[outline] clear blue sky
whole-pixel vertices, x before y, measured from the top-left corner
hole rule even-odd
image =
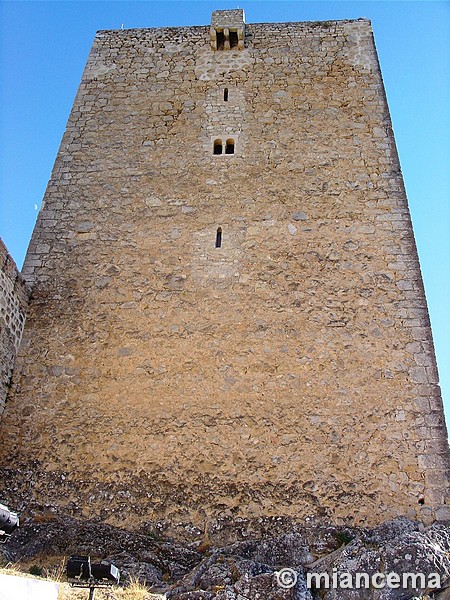
[[[345,1],[287,2],[251,1],[144,2],[100,1],[0,2],[0,234],[20,268],[35,221],[90,47],[96,30],[139,27],[197,25],[209,24],[212,9],[244,7],[247,22],[322,20],[367,17],[372,22],[412,215],[429,307],[448,422],[450,424],[450,46],[450,3],[441,1],[389,1],[349,2]]]

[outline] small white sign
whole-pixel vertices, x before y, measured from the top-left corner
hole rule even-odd
[[[52,582],[43,581],[31,578],[11,575],[0,574],[0,600],[57,600],[59,588],[59,584]]]

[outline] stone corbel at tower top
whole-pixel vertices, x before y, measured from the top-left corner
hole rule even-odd
[[[245,33],[244,11],[241,9],[234,9],[232,10],[214,11],[212,14],[210,30],[210,41],[212,50],[229,50],[235,48],[242,50],[244,49]]]

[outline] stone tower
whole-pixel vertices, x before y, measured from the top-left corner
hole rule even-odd
[[[353,524],[372,524],[400,514],[428,521],[448,517],[448,446],[428,315],[408,208],[370,24],[367,20],[245,25],[242,10],[215,11],[210,26],[102,31],[96,36],[71,113],[28,252],[23,273],[32,290],[29,313],[1,428],[1,461],[7,500],[35,510],[47,508],[138,526],[145,521],[163,519],[196,524],[212,518],[284,515]]]

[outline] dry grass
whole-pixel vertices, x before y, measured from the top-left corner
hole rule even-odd
[[[130,584],[125,588],[96,589],[95,596],[95,600],[162,600],[166,596],[152,594],[143,586],[137,582],[130,582]],[[86,600],[88,597],[88,589],[72,588],[67,584],[61,584],[58,600]]]
[[[95,594],[95,600],[162,600],[166,596],[152,594],[143,586],[137,582],[132,582],[125,588],[111,588],[107,589],[97,588]],[[87,589],[71,588],[68,584],[64,583],[60,585],[60,591],[58,596],[58,600],[86,600],[89,595]]]
[[[84,588],[73,588],[67,583],[62,581],[64,570],[64,562],[62,565],[49,570],[45,569],[45,577],[37,577],[20,570],[20,565],[8,565],[4,568],[0,568],[1,574],[29,577],[56,582],[60,584],[58,600],[87,600],[89,593],[88,589]],[[95,600],[163,600],[165,596],[150,593],[147,588],[135,580],[131,580],[126,587],[97,588],[95,592]]]
[[[113,592],[118,595],[113,596],[114,600],[152,600],[161,599],[166,596],[157,595],[149,593],[148,590],[137,581],[132,580],[126,588],[118,589]]]

